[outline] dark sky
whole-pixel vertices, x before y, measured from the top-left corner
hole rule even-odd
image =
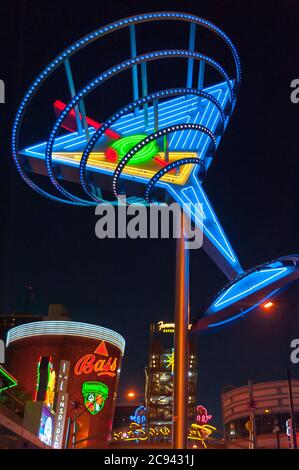
[[[167,240],[98,240],[93,233],[96,220],[93,208],[79,208],[56,204],[35,194],[19,178],[10,157],[10,132],[13,116],[26,89],[37,74],[54,56],[81,36],[109,22],[132,14],[163,9],[191,12],[215,23],[229,35],[237,47],[242,63],[243,81],[237,106],[205,182],[205,188],[244,268],[299,251],[298,128],[299,106],[290,102],[290,81],[299,77],[298,46],[299,6],[297,1],[194,1],[97,1],[79,2],[69,1],[35,2],[23,1],[6,3],[6,14],[1,14],[0,41],[0,77],[6,81],[6,104],[1,106],[1,187],[3,207],[1,214],[1,268],[0,313],[24,310],[25,286],[30,282],[34,287],[35,297],[32,303],[32,313],[46,314],[49,303],[64,303],[69,310],[73,320],[95,323],[115,329],[127,340],[121,383],[121,392],[132,386],[142,393],[144,384],[143,367],[146,363],[150,321],[173,319],[175,242]],[[258,381],[284,378],[289,363],[290,340],[299,336],[299,296],[297,283],[280,297],[276,309],[270,314],[254,312],[246,319],[216,334],[198,338],[199,354],[199,402],[205,404],[220,425],[220,389],[227,384],[244,385],[249,378]],[[225,278],[202,250],[191,252],[191,315],[196,316],[225,282]],[[32,142],[39,141],[39,122],[26,126]],[[41,122],[47,117],[42,106],[38,110]],[[100,55],[93,74],[102,69]],[[299,378],[299,367],[292,366],[293,375]]]

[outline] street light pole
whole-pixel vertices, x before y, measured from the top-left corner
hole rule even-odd
[[[256,427],[255,412],[255,406],[256,406],[254,401],[253,392],[252,382],[250,379],[248,382],[249,394],[249,398],[250,418],[250,424],[249,445],[249,449],[256,449],[257,447]]]
[[[274,423],[274,427],[273,432],[276,436],[277,448],[280,449],[280,429],[279,422],[278,418],[274,417],[273,421]]]
[[[290,415],[292,426],[292,432],[293,448],[296,449],[297,449],[297,445],[296,426],[294,409],[293,396],[292,389],[291,374],[289,368],[287,372],[288,382],[289,399],[290,405]]]
[[[184,233],[185,217],[182,212],[181,219],[181,237],[177,239],[176,254],[176,288],[175,311],[174,357],[174,375],[173,398],[173,418],[172,449],[187,449],[188,407],[188,359],[189,355],[188,346],[189,305],[189,253],[186,247]]]

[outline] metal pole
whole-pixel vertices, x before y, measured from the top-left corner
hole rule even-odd
[[[280,433],[278,432],[276,433],[277,443],[277,448],[280,449]]]
[[[187,449],[188,407],[188,335],[189,313],[189,253],[185,246],[184,229],[184,223],[185,217],[182,213],[181,220],[181,237],[177,239],[176,256],[176,291],[175,314],[174,354],[174,376],[173,399],[173,422],[172,445],[172,449]]]
[[[72,444],[72,448],[75,449],[76,447],[77,435],[76,437],[77,431],[77,411],[75,411],[73,423],[73,429]]]
[[[70,416],[68,419],[67,426],[66,436],[65,440],[65,444],[64,448],[67,449],[68,447],[69,438],[70,432],[71,420]]]
[[[205,70],[205,62],[201,60],[199,63],[198,83],[198,88],[199,90],[203,90],[204,86]],[[198,106],[201,107],[201,99],[199,96],[198,101]]]
[[[250,444],[249,448],[252,449],[256,449],[257,447],[256,431],[255,410],[255,404],[253,396],[252,383],[249,379],[248,383],[249,391],[249,397],[250,417],[251,426],[250,437]]]
[[[86,140],[89,141],[90,137],[89,130],[87,122],[87,118],[85,108],[84,102],[82,99],[79,103],[79,109],[81,113],[83,125],[86,137]]]
[[[280,449],[280,432],[279,419],[273,415],[273,411],[272,410],[273,426],[274,424],[273,432],[276,436],[276,440],[277,448]]]
[[[131,58],[135,58],[137,55],[136,39],[135,24],[131,25],[130,25],[129,29],[130,33],[130,42]],[[138,99],[139,98],[138,81],[138,72],[137,65],[133,65],[132,70],[133,95],[133,99],[134,101]],[[135,114],[139,112],[137,108],[135,110]]]
[[[77,124],[78,132],[80,135],[83,131],[82,130],[82,126],[80,118],[80,114],[79,111],[81,112],[81,116],[84,129],[87,141],[90,139],[89,131],[87,121],[85,107],[83,99],[81,99],[77,107],[76,105],[75,108],[76,120]],[[65,59],[64,63],[66,71],[69,87],[72,98],[74,97],[76,93],[71,69],[69,59]]]
[[[153,100],[154,116],[154,128],[155,132],[157,132],[159,127],[159,113],[158,104],[158,100],[157,98]]]
[[[190,52],[194,52],[195,42],[196,24],[194,23],[190,23],[189,42],[189,50]],[[193,64],[194,60],[191,58],[188,59],[187,79],[186,84],[187,88],[192,88],[193,76]]]
[[[141,72],[142,92],[142,97],[143,97],[147,96],[148,92],[147,75],[147,63],[145,62],[141,64]],[[143,107],[144,111],[144,115],[145,129],[148,125],[148,105],[147,102]]]
[[[204,86],[205,68],[205,62],[201,60],[199,63],[199,67],[198,84],[198,89],[201,90],[202,90]]]
[[[33,289],[31,285],[27,286],[26,291],[25,308],[25,313],[29,313],[29,310],[30,304],[33,298]]]
[[[164,154],[165,154],[164,158],[165,162],[169,162],[169,142],[168,137],[166,134],[164,137]]]
[[[67,57],[64,62],[66,72],[67,76],[68,84],[70,92],[72,98],[76,95],[75,89],[74,82],[70,65],[69,59]],[[82,131],[82,126],[80,118],[79,109],[77,105],[75,107],[76,122],[77,124],[78,133],[82,135],[83,129]]]
[[[293,396],[292,389],[291,374],[289,369],[287,370],[288,384],[289,397],[290,407],[290,415],[292,426],[292,432],[293,448],[296,449],[297,449],[297,445],[296,428],[295,416],[294,409]]]

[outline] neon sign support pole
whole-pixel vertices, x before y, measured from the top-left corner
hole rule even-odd
[[[296,426],[293,397],[292,387],[291,374],[289,369],[287,370],[288,388],[289,397],[290,409],[290,415],[292,426],[292,430],[291,435],[293,447],[295,449],[297,449],[297,443]]]
[[[144,61],[141,65],[141,73],[142,93],[142,97],[146,97],[148,94],[147,72],[147,63],[145,62]],[[148,103],[147,103],[143,105],[144,113],[144,125],[145,129],[147,128],[148,124]]]
[[[182,214],[181,221],[181,237],[177,239],[176,258],[176,291],[175,314],[174,354],[174,376],[173,399],[173,418],[172,449],[187,449],[188,409],[188,336],[189,314],[189,253],[186,248],[184,234],[185,217]]]
[[[249,394],[249,398],[250,416],[250,420],[251,428],[250,426],[249,445],[249,449],[256,449],[257,447],[256,430],[255,409],[255,405],[253,395],[252,382],[250,379],[248,382]]]
[[[69,88],[70,92],[72,98],[76,95],[74,83],[69,60],[67,57],[64,62],[68,83]],[[78,106],[75,106],[75,110],[76,120],[78,132],[80,135],[83,131],[81,122],[80,117],[79,110]]]
[[[205,66],[205,62],[201,60],[199,63],[199,67],[198,84],[198,89],[201,90],[202,90],[204,86],[204,82]]]
[[[153,103],[154,109],[154,126],[155,132],[157,132],[159,128],[159,113],[158,104],[158,100],[159,99],[155,98]]]
[[[169,162],[169,140],[167,135],[165,136],[164,137],[164,152],[165,156],[164,158],[165,162]]]
[[[133,101],[138,100],[139,96],[138,85],[138,72],[137,65],[132,66],[132,72],[133,92]],[[134,59],[137,55],[136,40],[135,25],[133,24],[134,25],[130,25],[130,40],[131,58]],[[135,113],[135,115],[138,111],[137,107]]]
[[[78,130],[79,134],[83,133],[82,132],[82,126],[78,109],[80,110],[84,129],[87,141],[88,141],[90,137],[89,135],[89,131],[87,123],[86,113],[84,104],[83,99],[79,101],[78,106],[75,107],[75,111]],[[70,91],[72,98],[76,95],[74,83],[70,65],[69,59],[65,59],[64,63],[66,71],[68,83]]]
[[[67,449],[68,447],[70,432],[71,422],[71,418],[69,417],[68,419],[67,426],[65,442],[64,448]]]
[[[83,124],[87,141],[89,141],[90,137],[87,121],[86,111],[85,110],[85,106],[83,101],[82,99],[79,103],[79,109],[81,113]]]
[[[72,449],[74,449],[76,448],[77,440],[77,420],[78,414],[76,408],[75,410],[73,422],[73,427],[72,444]]]
[[[187,78],[186,87],[188,88],[192,88],[193,76],[193,64],[194,60],[192,58],[188,59],[188,65]],[[194,23],[190,23],[189,43],[189,51],[194,51],[195,42],[196,24]]]
[[[204,86],[204,82],[205,68],[205,62],[201,60],[202,61],[199,61],[198,81],[198,85],[197,86],[199,90],[203,90]],[[201,99],[199,96],[199,105],[201,105]]]

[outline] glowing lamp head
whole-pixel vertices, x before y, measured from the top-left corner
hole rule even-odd
[[[266,301],[268,302],[265,302],[262,306],[264,310],[269,310],[274,306],[274,302],[270,301]]]
[[[134,399],[136,395],[134,391],[129,391],[127,394],[128,399]]]

